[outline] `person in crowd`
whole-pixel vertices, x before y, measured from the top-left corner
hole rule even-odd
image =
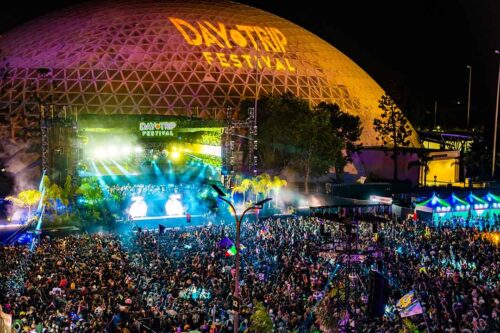
[[[235,261],[229,250],[235,229],[231,224],[212,224],[189,229],[170,229],[160,235],[154,231],[140,232],[125,235],[95,233],[42,239],[32,253],[24,246],[0,247],[0,302],[4,313],[13,315],[15,327],[28,332],[140,332],[144,331],[167,332],[232,332],[234,317],[232,306]],[[388,222],[379,226],[377,231],[384,236],[383,248],[375,254],[368,253],[366,262],[355,264],[360,273],[375,266],[383,272],[390,284],[389,305],[393,305],[406,292],[414,290],[421,302],[425,314],[411,318],[417,326],[433,332],[500,332],[499,314],[500,310],[500,259],[498,247],[482,236],[478,227],[467,228],[462,222],[455,225],[428,226],[408,220],[396,223]],[[240,333],[252,330],[251,317],[259,303],[263,304],[276,332],[316,332],[323,326],[318,310],[340,274],[333,274],[345,266],[339,257],[325,255],[324,248],[342,234],[340,225],[315,218],[290,217],[261,219],[243,225],[241,233],[241,290]],[[406,325],[397,314],[368,320],[366,298],[353,296],[351,306],[358,332],[401,332]],[[367,223],[358,223],[355,249],[363,251],[373,243],[371,216],[361,216]],[[363,295],[363,283],[352,282],[353,295]],[[343,318],[333,307],[330,315]],[[221,244],[224,237],[229,237],[229,243]]]

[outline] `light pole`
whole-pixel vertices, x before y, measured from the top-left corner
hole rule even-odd
[[[469,65],[467,65],[467,68],[469,72],[468,89],[467,109],[467,130],[471,129],[470,128],[470,109],[471,91],[471,83],[472,71],[472,67]]]
[[[497,129],[498,123],[498,113],[499,103],[500,81],[500,61],[498,61],[498,68],[497,89],[496,102],[495,111],[494,132],[493,148],[492,155],[492,178],[493,180],[495,174],[496,152]],[[495,54],[498,55],[500,54],[500,50],[495,50]]]
[[[235,276],[235,283],[233,297],[234,323],[234,333],[238,333],[239,329],[239,324],[240,296],[239,276],[240,264],[240,237],[241,223],[246,213],[251,210],[263,208],[262,207],[264,204],[273,199],[267,198],[258,202],[254,205],[250,207],[246,208],[238,219],[237,211],[231,201],[225,198],[226,194],[215,184],[210,184],[217,193],[219,198],[229,204],[233,212],[236,224],[236,245],[235,243],[236,251]]]

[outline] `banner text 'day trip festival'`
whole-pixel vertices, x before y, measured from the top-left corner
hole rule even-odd
[[[285,57],[286,52],[287,40],[284,34],[278,28],[246,25],[241,25],[227,26],[221,22],[214,23],[204,20],[200,20],[193,23],[188,22],[180,18],[168,17],[171,22],[190,46],[210,47],[214,46],[220,48],[222,52],[202,51],[203,57],[208,64],[218,64],[223,67],[246,68],[253,69],[257,67],[260,69],[269,69],[278,71],[295,72],[295,68],[287,57]],[[247,48],[255,50],[250,54],[240,54],[230,53],[230,50],[236,48]]]

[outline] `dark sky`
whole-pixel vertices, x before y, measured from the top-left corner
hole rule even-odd
[[[471,122],[477,124],[492,124],[494,115],[499,55],[495,57],[494,50],[500,48],[500,0],[434,0],[382,1],[336,0],[332,1],[318,0],[288,1],[268,0],[240,0],[243,2],[285,18],[305,28],[329,42],[348,56],[364,69],[385,89],[396,89],[412,102],[406,105],[410,112],[418,106],[433,111],[434,101],[438,100],[438,112],[458,112],[463,119],[466,102],[468,77],[467,64],[472,66],[472,103]],[[0,21],[0,32],[4,32],[13,27],[32,18],[79,1],[57,0],[43,2],[9,1],[1,6]],[[456,106],[459,101],[462,108]],[[427,116],[433,118],[433,112]]]

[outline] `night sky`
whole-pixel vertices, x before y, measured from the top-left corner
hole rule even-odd
[[[261,0],[243,0],[238,1],[267,11],[292,21],[326,40],[353,60],[367,72],[386,90],[395,90],[405,98],[407,112],[424,112],[428,121],[434,117],[434,101],[438,101],[438,114],[447,113],[448,118],[462,118],[465,126],[468,75],[467,64],[472,66],[472,104],[471,120],[474,125],[491,125],[494,116],[499,55],[494,54],[495,49],[500,49],[500,0],[468,0],[371,1],[339,1],[309,0],[300,2]],[[4,32],[17,25],[42,14],[81,1],[57,0],[27,4],[22,1],[3,3],[0,15],[0,32]]]

